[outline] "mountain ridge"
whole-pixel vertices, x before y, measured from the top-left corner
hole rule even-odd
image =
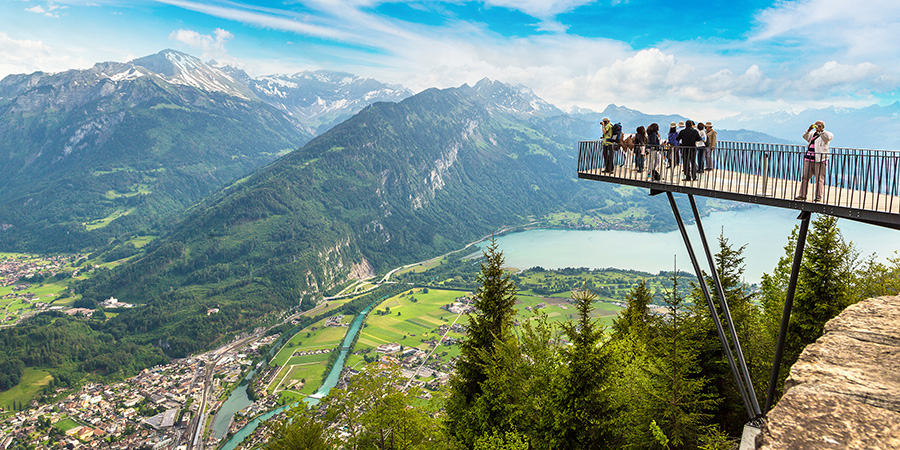
[[[88,69],[49,74],[41,72],[8,76],[0,81],[0,132],[5,138],[0,147],[0,249],[23,251],[80,251],[130,239],[137,234],[161,234],[190,205],[224,185],[247,174],[311,139],[322,123],[332,123],[381,98],[373,89],[383,86],[372,80],[356,81],[356,91],[336,92],[334,96],[349,95],[344,104],[333,104],[327,112],[299,120],[279,104],[263,101],[238,77],[181,52],[166,50],[125,63],[101,62]],[[329,85],[320,82],[319,92],[328,92]],[[409,92],[396,90],[390,95],[403,96]]]

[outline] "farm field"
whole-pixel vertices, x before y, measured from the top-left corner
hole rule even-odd
[[[275,393],[284,394],[289,400],[312,394],[317,390],[321,383],[331,351],[338,348],[349,328],[345,326],[323,326],[327,319],[323,319],[301,330],[289,339],[272,360],[269,365],[281,367],[266,389],[268,394]],[[345,302],[329,302],[328,307],[324,307],[317,314],[330,309],[335,309]],[[355,316],[348,315],[343,318],[342,323],[349,324]],[[308,353],[301,355],[297,353]]]
[[[440,338],[437,329],[442,325],[451,325],[458,315],[440,308],[441,306],[451,304],[458,298],[469,295],[467,291],[435,289],[429,289],[427,293],[421,288],[415,288],[390,298],[381,303],[369,315],[358,339],[355,351],[371,349],[383,344],[395,342],[407,347],[415,347],[425,350],[430,350],[430,345],[423,342]],[[465,325],[467,317],[463,314],[457,323]],[[448,336],[459,338],[462,334],[451,332]]]
[[[32,368],[26,368],[18,385],[0,393],[0,406],[6,410],[11,410],[15,404],[27,404],[41,388],[49,384],[52,378],[49,372]]]

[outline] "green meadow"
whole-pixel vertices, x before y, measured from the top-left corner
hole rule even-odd
[[[125,209],[127,208],[118,208],[107,216],[101,219],[91,221],[83,223],[87,231],[91,231],[97,229],[102,228],[108,225],[114,220],[127,215],[131,214],[136,208]]]
[[[301,330],[289,339],[272,360],[269,365],[281,367],[274,378],[267,387],[267,393],[278,393],[289,400],[294,399],[298,395],[306,396],[314,393],[321,384],[331,351],[339,347],[341,342],[346,334],[348,327],[324,327],[324,319]],[[329,302],[327,307],[323,305],[316,314],[338,308],[349,300],[337,302]],[[300,356],[294,354],[312,350],[327,350],[326,352]],[[342,322],[348,324],[353,320],[354,316],[346,315]]]
[[[32,368],[26,368],[18,385],[0,393],[0,406],[7,410],[11,410],[15,404],[27,404],[41,388],[49,384],[52,378],[49,372]]]
[[[423,340],[438,339],[437,329],[442,325],[451,325],[458,315],[439,308],[444,305],[452,304],[456,298],[468,295],[466,291],[430,289],[425,294],[421,288],[415,288],[390,298],[381,303],[369,315],[359,337],[355,350],[363,350],[376,347],[382,344],[395,342],[407,347],[430,348]],[[457,323],[465,324],[468,318],[463,314]],[[460,337],[455,332],[449,336]]]

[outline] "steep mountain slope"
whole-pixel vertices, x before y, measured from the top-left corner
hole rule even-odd
[[[567,208],[596,207],[600,196],[618,198],[610,187],[577,182],[574,176],[576,137],[584,134],[589,124],[563,116],[547,117],[531,108],[513,109],[508,102],[494,100],[517,94],[508,86],[484,80],[475,86],[444,90],[430,89],[397,104],[377,103],[261,171],[202,203],[169,237],[153,243],[146,257],[80,287],[85,298],[101,299],[112,295],[124,301],[147,303],[142,308],[120,314],[109,325],[122,333],[139,333],[146,342],[160,342],[174,356],[197,350],[223,334],[249,325],[258,317],[299,304],[307,308],[325,290],[356,274],[368,274],[455,248],[502,225],[522,223],[532,217]],[[204,308],[221,308],[213,328]],[[224,324],[222,316],[233,319]]]
[[[95,248],[139,234],[160,234],[181,217],[184,210],[204,196],[270,162],[307,142],[320,129],[344,118],[377,100],[408,97],[409,91],[345,74],[322,72],[256,80],[235,69],[215,67],[183,53],[167,50],[126,63],[100,63],[87,70],[74,70],[56,74],[11,75],[0,81],[0,202],[0,250],[39,251],[75,251]],[[312,99],[309,105],[302,104],[301,99]],[[271,87],[281,82],[280,91]]]
[[[73,251],[105,244],[110,239],[126,239],[132,234],[154,229],[177,217],[188,206],[228,182],[272,161],[281,152],[292,149],[308,141],[312,136],[297,128],[281,111],[260,101],[240,96],[240,84],[225,85],[228,80],[192,56],[171,52],[126,63],[101,63],[90,69],[58,73],[9,76],[0,83],[0,226],[0,248],[31,251]]]

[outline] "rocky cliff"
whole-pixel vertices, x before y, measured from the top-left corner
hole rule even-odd
[[[824,335],[804,350],[785,383],[785,394],[768,416],[767,428],[758,440],[760,449],[900,449],[900,297],[881,297],[867,300],[852,306],[826,324]]]

